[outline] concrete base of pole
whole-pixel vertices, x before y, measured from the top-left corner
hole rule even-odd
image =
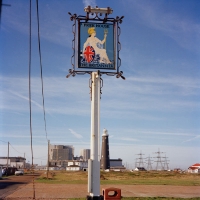
[[[86,196],[86,199],[89,200],[103,200],[104,198],[102,195],[98,196],[88,196],[90,195]]]

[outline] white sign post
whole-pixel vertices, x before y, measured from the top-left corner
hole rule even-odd
[[[96,72],[92,72],[92,91],[91,110],[91,153],[89,163],[88,184],[88,193],[89,191],[91,197],[99,197],[100,195],[100,155],[99,146],[100,118],[100,75]]]
[[[84,16],[68,13],[70,16],[71,21],[75,21],[72,27],[72,32],[74,36],[72,43],[73,54],[71,58],[72,69],[69,69],[69,74],[65,77],[69,78],[71,76],[87,74],[91,74],[91,146],[90,144],[91,151],[91,155],[88,161],[88,188],[89,196],[87,196],[87,200],[98,200],[102,199],[100,192],[100,123],[100,106],[101,84],[104,81],[100,78],[103,74],[111,76],[116,76],[116,78],[121,78],[125,80],[125,78],[122,71],[120,71],[121,61],[119,54],[121,48],[121,44],[119,38],[121,31],[119,24],[121,24],[124,17],[125,16],[113,18],[108,17],[113,11],[110,7],[104,8],[93,8],[89,6],[84,9],[87,14]],[[78,44],[76,47],[76,40],[78,36]],[[75,33],[78,27],[78,34]],[[96,72],[94,70],[96,69],[100,69]],[[105,14],[104,18],[101,14]]]

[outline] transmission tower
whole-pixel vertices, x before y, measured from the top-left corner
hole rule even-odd
[[[161,157],[164,158],[163,164],[164,162],[163,166],[164,170],[169,170],[169,164],[168,166],[169,162],[168,164],[169,160],[167,160],[168,156],[167,158],[165,153],[165,157]]]
[[[139,155],[139,158],[136,158],[136,167],[144,167],[144,163],[142,155],[145,155],[141,153],[143,152],[142,151],[138,154],[135,155]],[[138,160],[140,161],[137,161]]]
[[[153,169],[152,166],[152,161],[154,160],[151,160],[150,154],[148,158],[146,158],[147,160],[146,164],[147,162],[147,168],[145,168],[149,171]]]
[[[161,157],[162,159],[161,154],[165,153],[164,152],[160,152],[159,148],[158,151],[153,153],[157,154],[157,156],[153,158],[157,158],[157,160],[153,162],[157,162],[156,166],[156,170],[163,170],[164,169],[162,164],[162,160]],[[159,167],[160,165],[160,169]]]

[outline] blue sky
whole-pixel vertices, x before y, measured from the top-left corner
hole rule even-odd
[[[60,144],[73,145],[75,149],[75,155],[79,155],[80,148],[90,148],[90,112],[89,75],[65,78],[71,66],[72,46],[72,23],[69,18],[68,12],[85,15],[84,7],[88,5],[104,8],[110,6],[113,10],[113,14],[109,17],[125,16],[121,25],[121,31],[120,40],[122,47],[120,54],[122,61],[121,69],[124,73],[126,80],[118,79],[103,74],[103,86],[101,100],[101,118],[100,125],[102,134],[105,127],[108,131],[110,142],[110,158],[123,158],[123,163],[133,168],[140,152],[144,153],[143,157],[155,157],[158,150],[165,153],[161,155],[168,157],[170,168],[180,167],[184,169],[195,163],[200,162],[200,97],[200,0],[156,0],[152,1],[144,0],[103,0],[89,1],[69,0],[65,1],[57,0],[44,0],[39,2],[41,45],[47,130],[47,138],[54,144]],[[27,162],[31,160],[29,120],[28,83],[29,23],[29,1],[21,0],[3,0],[3,4],[12,4],[8,7],[3,6],[2,10],[0,42],[0,138],[0,156],[7,156],[7,146],[6,142],[10,141],[10,156],[22,156],[26,153]],[[37,38],[36,3],[32,1],[32,111],[33,144],[34,152],[34,163],[46,164],[47,154],[47,142],[43,117],[40,70]],[[152,165],[155,169],[156,162]]]

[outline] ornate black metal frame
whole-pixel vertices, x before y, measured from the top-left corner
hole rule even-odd
[[[108,12],[107,14],[106,12],[104,18],[100,18],[102,15],[102,13],[97,13],[99,12],[93,13],[90,10],[90,8],[92,7],[88,6],[88,11],[90,11],[86,13],[86,16],[82,16],[80,15],[78,16],[75,14],[72,15],[69,11],[70,19],[70,20],[75,22],[74,23],[72,26],[72,32],[74,36],[73,40],[72,41],[72,46],[73,54],[71,58],[72,69],[69,69],[69,74],[65,77],[68,78],[69,78],[71,74],[73,77],[77,74],[78,75],[90,74],[94,71],[86,71],[80,70],[82,71],[77,71],[75,68],[75,47],[76,35],[77,21],[84,20],[82,21],[88,22],[88,20],[96,21],[104,23],[109,22],[111,22],[116,23],[117,29],[117,35],[116,33],[117,39],[117,43],[116,47],[117,51],[117,55],[116,71],[114,72],[101,72],[99,69],[98,72],[100,75],[105,74],[111,76],[115,76],[116,74],[116,78],[120,78],[120,77],[125,80],[125,78],[122,71],[119,71],[119,69],[121,65],[121,60],[119,56],[119,53],[121,49],[121,44],[119,40],[119,37],[121,33],[121,30],[119,26],[119,22],[121,25],[123,17],[125,16],[119,17],[118,16],[115,18],[108,18],[108,16],[111,10],[109,7],[107,8]],[[94,15],[96,16],[92,17],[90,17]]]

